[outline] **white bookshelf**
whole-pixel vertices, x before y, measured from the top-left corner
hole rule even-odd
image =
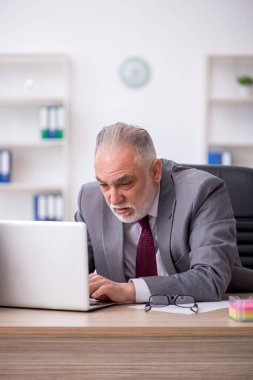
[[[232,162],[233,165],[253,167],[253,95],[246,96],[242,96],[240,92],[240,86],[237,82],[237,77],[241,75],[249,75],[253,77],[253,55],[212,55],[207,57],[206,96],[206,158],[208,155],[208,151],[213,150],[223,151],[223,150],[231,152]]]
[[[7,183],[0,183],[0,219],[19,219],[30,220],[34,218],[34,196],[38,194],[62,194],[64,201],[63,216],[65,220],[70,220],[69,209],[68,168],[69,164],[69,62],[68,57],[62,54],[1,54],[0,59],[0,149],[6,149],[11,151],[12,158],[11,173],[11,181]],[[65,111],[64,137],[60,139],[42,139],[41,135],[39,114],[41,106],[63,106]]]

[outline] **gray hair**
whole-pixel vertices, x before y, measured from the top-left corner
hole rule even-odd
[[[125,123],[118,122],[118,123],[108,126],[104,127],[98,134],[96,139],[96,143],[95,154],[97,153],[98,149],[102,146],[110,147],[112,149],[119,149],[123,146],[128,145],[132,147],[137,154],[141,159],[154,158],[156,157],[156,153],[154,145],[152,140],[148,132],[144,129],[137,126],[125,124]]]

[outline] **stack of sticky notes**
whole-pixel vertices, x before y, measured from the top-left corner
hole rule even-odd
[[[229,296],[229,317],[235,320],[236,321],[253,321],[253,296],[248,297],[250,298],[242,299],[238,296]]]

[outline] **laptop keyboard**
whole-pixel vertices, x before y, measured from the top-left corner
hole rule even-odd
[[[89,302],[90,306],[93,306],[101,304],[101,302],[95,299],[91,298],[90,297]]]

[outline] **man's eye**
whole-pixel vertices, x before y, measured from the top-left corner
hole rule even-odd
[[[120,185],[124,187],[128,187],[132,184],[128,182],[129,183],[123,183]]]

